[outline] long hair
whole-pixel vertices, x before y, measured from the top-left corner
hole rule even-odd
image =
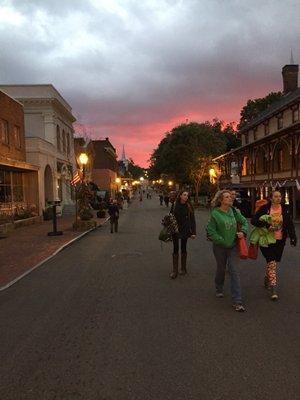
[[[180,205],[180,201],[181,195],[185,192],[189,193],[188,194],[190,193],[186,190],[182,189],[183,190],[180,190],[178,194],[174,205],[174,209],[176,208],[179,203]],[[190,214],[194,213],[194,209],[191,203],[189,197],[186,203],[188,208]]]
[[[225,193],[229,193],[231,196],[231,191],[227,189],[223,189],[225,190],[219,190],[215,195],[212,201],[211,200],[211,205],[213,208],[218,207],[220,207],[223,197],[223,196]]]

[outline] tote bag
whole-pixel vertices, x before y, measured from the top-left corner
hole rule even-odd
[[[244,237],[238,238],[237,245],[239,256],[242,259],[247,259],[248,257],[248,248],[246,239],[244,235],[242,236]],[[236,220],[237,226],[237,231],[240,232],[240,225],[236,218],[236,211],[234,211],[234,215]]]
[[[258,256],[258,245],[256,244],[251,243],[248,249],[248,258],[256,260]]]
[[[248,248],[245,236],[238,238],[238,244],[237,242],[238,248],[239,257],[242,259],[247,259],[248,257]]]

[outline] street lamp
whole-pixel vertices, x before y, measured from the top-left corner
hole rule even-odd
[[[79,161],[82,166],[82,180],[84,183],[85,179],[85,168],[89,160],[88,155],[85,153],[81,153],[79,156]]]
[[[115,180],[116,184],[122,183],[121,182],[121,180],[118,176]]]
[[[215,183],[215,181],[217,177],[216,172],[214,168],[210,168],[209,171],[210,181],[211,183]]]
[[[168,186],[171,186],[169,187],[173,186],[173,181],[169,181],[168,184]]]

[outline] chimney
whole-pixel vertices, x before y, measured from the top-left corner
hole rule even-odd
[[[283,84],[283,90],[284,94],[291,92],[297,89],[298,87],[298,79],[299,65],[295,64],[288,64],[290,65],[286,65],[282,68]]]

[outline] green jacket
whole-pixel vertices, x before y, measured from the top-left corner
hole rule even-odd
[[[219,207],[215,207],[211,212],[210,218],[207,227],[207,231],[208,237],[212,240],[214,244],[221,246],[225,248],[231,248],[235,245],[237,238],[237,223],[239,223],[241,232],[242,231],[246,236],[248,232],[248,223],[245,217],[241,213],[237,211],[232,207],[226,212],[222,211]]]
[[[266,247],[270,244],[276,243],[276,240],[274,232],[269,231],[268,228],[264,227],[257,227],[252,230],[252,231],[249,238],[251,244],[257,244],[261,247]],[[260,217],[259,220],[266,223],[270,225],[272,224],[272,219],[270,215],[265,214]]]

